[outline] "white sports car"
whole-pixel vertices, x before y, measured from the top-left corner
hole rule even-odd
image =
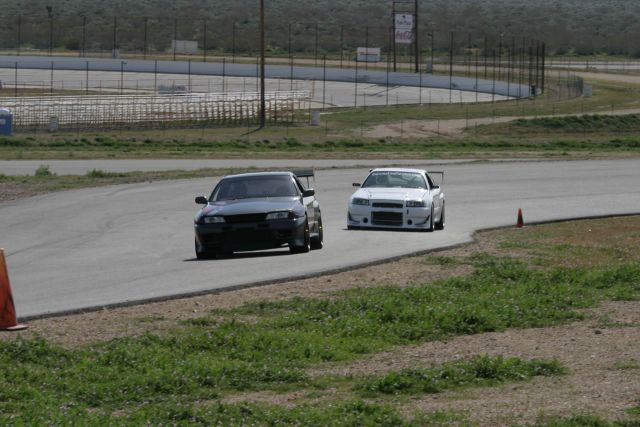
[[[356,183],[352,185],[359,188],[350,198],[348,209],[348,218],[347,225],[349,229],[362,227],[373,228],[386,228],[419,229],[430,231],[444,229],[445,219],[445,196],[440,187],[434,183],[428,172],[417,169],[380,168],[371,170],[363,184]],[[444,179],[444,172],[431,172],[431,174],[440,174]]]

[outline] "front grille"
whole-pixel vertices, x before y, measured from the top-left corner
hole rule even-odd
[[[403,217],[402,213],[392,212],[372,212],[371,221],[373,225],[390,226],[403,226]]]
[[[265,220],[266,214],[264,213],[260,213],[258,214],[253,214],[233,215],[229,215],[224,217],[226,222],[230,224],[247,223],[252,223],[261,222]]]
[[[240,244],[250,242],[257,242],[274,241],[274,235],[271,231],[267,230],[237,230],[227,234],[227,239],[231,244],[236,243]]]
[[[378,208],[399,209],[403,209],[403,204],[401,203],[381,202],[373,202],[371,207]]]

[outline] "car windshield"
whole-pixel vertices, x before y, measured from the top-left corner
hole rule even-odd
[[[403,188],[415,188],[426,189],[426,183],[423,176],[420,173],[410,172],[386,171],[372,172],[363,183],[362,188],[392,188],[396,187]]]
[[[220,201],[254,198],[287,197],[293,197],[298,196],[295,184],[290,176],[286,175],[271,175],[269,176],[255,176],[239,177],[223,179],[214,190],[210,198],[211,201]]]

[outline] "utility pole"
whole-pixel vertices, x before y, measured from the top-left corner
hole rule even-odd
[[[344,25],[341,25],[340,28],[340,68],[343,68],[343,64],[344,44]]]
[[[260,0],[260,108],[259,127],[260,129],[264,128],[266,121],[266,111],[265,88],[265,25],[264,4],[264,0]]]
[[[20,56],[21,52],[21,34],[22,16],[20,15],[18,16],[17,27],[17,55]]]
[[[396,72],[397,70],[397,61],[396,40],[395,41],[396,33],[396,6],[395,1],[393,1],[392,6],[392,11],[393,33],[393,39],[392,37],[393,45],[393,71]]]
[[[431,38],[431,53],[430,51],[431,57],[431,74],[435,74],[434,54],[435,42],[434,43],[435,33],[435,28],[429,35]]]
[[[414,4],[415,10],[415,39],[414,43],[415,47],[415,72],[418,73],[420,72],[420,66],[419,43],[419,9],[418,0],[415,0]]]
[[[143,46],[143,59],[146,59],[147,53],[148,47],[147,49],[148,39],[148,17],[145,17],[143,21],[144,25]]]
[[[83,15],[83,21],[82,40],[82,52],[80,56],[83,57],[87,56],[86,55],[86,15]]]
[[[114,16],[113,35],[113,46],[112,57],[115,58],[117,57],[117,18],[118,17]]]
[[[205,17],[203,20],[203,60],[206,64],[207,60],[207,20]]]
[[[177,24],[178,26],[177,18],[174,18],[174,31],[173,50],[173,61],[176,61],[177,35]]]
[[[233,63],[235,63],[236,51],[236,22],[234,19],[232,27],[232,59]]]
[[[46,6],[47,11],[50,24],[50,28],[49,47],[49,56],[52,56],[53,44],[53,10],[52,6]]]

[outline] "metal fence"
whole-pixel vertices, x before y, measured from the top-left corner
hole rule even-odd
[[[52,96],[3,98],[2,105],[12,111],[14,116],[14,127],[19,130],[92,130],[152,126],[156,127],[187,126],[191,124],[239,125],[255,123],[260,104],[259,93],[255,92],[240,93],[167,95],[111,95],[89,96]],[[307,107],[310,93],[302,91],[266,92],[266,116],[270,122],[291,121],[295,110]]]

